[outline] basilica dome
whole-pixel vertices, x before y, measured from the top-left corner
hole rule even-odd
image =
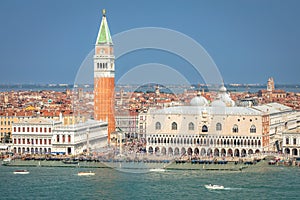
[[[208,102],[206,98],[202,96],[198,95],[192,99],[190,103],[191,106],[207,106],[208,104]]]
[[[226,107],[226,103],[218,99],[218,100],[213,101],[211,104],[212,107]]]
[[[225,92],[227,91],[227,90],[225,86],[224,85],[220,87],[219,92],[222,92],[220,93]]]

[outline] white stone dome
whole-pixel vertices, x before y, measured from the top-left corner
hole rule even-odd
[[[226,104],[222,101],[220,100],[216,100],[212,102],[211,105],[213,107],[226,107]]]
[[[208,104],[208,102],[206,98],[202,96],[197,96],[193,98],[190,103],[191,106],[207,106]]]
[[[227,92],[227,90],[225,86],[224,85],[220,87],[219,92]]]
[[[226,93],[220,96],[222,101],[228,106],[235,106],[235,104],[233,100],[231,98],[229,94]]]

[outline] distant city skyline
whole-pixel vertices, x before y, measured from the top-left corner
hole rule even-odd
[[[295,0],[282,1],[278,0],[255,1],[240,1],[236,0],[222,1],[182,1],[176,0],[171,2],[149,1],[141,2],[136,0],[132,1],[115,1],[111,2],[91,0],[87,2],[66,0],[58,1],[43,1],[31,0],[25,1],[14,0],[0,2],[0,56],[0,84],[31,83],[74,83],[75,78],[81,64],[85,58],[94,47],[102,15],[101,9],[106,9],[108,23],[112,36],[134,28],[153,27],[166,28],[180,32],[195,40],[205,49],[215,62],[222,76],[225,83],[256,83],[265,84],[269,77],[273,77],[277,84],[299,84],[300,62],[298,54],[300,50],[300,14],[298,10],[300,2]],[[124,55],[116,60],[116,80],[122,80],[122,75],[137,66],[148,65],[146,76],[150,74],[148,63],[156,63],[185,71],[185,76],[189,76],[191,83],[205,83],[192,70],[188,70],[190,64],[181,58],[166,52],[151,50],[141,50]],[[162,80],[166,74],[154,74],[158,80]]]

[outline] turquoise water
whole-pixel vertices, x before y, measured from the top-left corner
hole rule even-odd
[[[0,199],[105,199],[246,199],[299,199],[300,179],[300,168],[296,168],[269,166],[242,172],[202,171],[186,171],[178,170],[162,172],[136,173],[128,173],[106,168],[89,169],[45,167],[32,167],[22,168],[30,171],[29,175],[14,175],[13,171],[21,168],[0,166]],[[217,191],[209,191],[203,186],[210,183],[224,185],[225,190]],[[97,175],[87,177],[77,176],[78,171],[89,171],[93,171]]]

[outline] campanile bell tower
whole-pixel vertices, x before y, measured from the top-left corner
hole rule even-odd
[[[114,92],[115,86],[114,82],[115,72],[114,60],[115,58],[113,52],[113,45],[109,29],[106,18],[106,12],[104,9],[102,12],[103,15],[95,46],[94,65],[94,119],[97,120],[108,121],[108,143],[110,143],[110,134],[115,131],[114,105]]]

